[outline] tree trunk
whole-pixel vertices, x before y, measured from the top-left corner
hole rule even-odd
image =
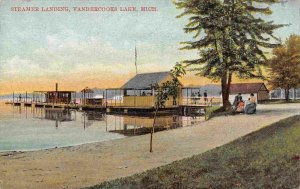
[[[285,90],[285,99],[287,103],[289,100],[289,88],[288,88],[286,89]]]
[[[222,94],[223,103],[223,107],[225,111],[229,111],[231,108],[231,104],[229,100],[230,88],[232,78],[232,74],[231,73],[227,74],[227,71],[226,71],[221,80]]]
[[[155,126],[157,115],[158,109],[159,109],[157,104],[155,111],[154,120],[151,131],[150,140],[150,151],[152,154],[153,150],[153,135],[155,130]]]

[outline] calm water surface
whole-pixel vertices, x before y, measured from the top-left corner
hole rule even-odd
[[[150,132],[150,129],[153,123],[153,117],[141,116],[111,115],[107,115],[100,112],[53,109],[35,108],[6,105],[0,101],[0,152],[7,151],[26,151],[78,145],[88,143],[105,141],[118,139],[130,136],[145,134]],[[202,117],[165,116],[164,116],[159,116],[156,122],[156,131],[158,131],[193,125],[201,122],[205,119]]]

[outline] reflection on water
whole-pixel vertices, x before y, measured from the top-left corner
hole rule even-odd
[[[39,108],[26,107],[6,105],[0,103],[0,151],[27,150],[34,150],[75,145],[94,142],[98,142],[123,138],[127,136],[141,135],[151,132],[152,125],[155,124],[155,132],[160,131],[198,124],[205,119],[202,117],[185,117],[176,115],[166,116],[158,116],[154,124],[154,120],[153,116],[139,116],[117,115],[109,115],[101,112],[91,111],[85,111]]]
[[[62,122],[67,121],[72,121],[76,119],[71,117],[73,116],[72,115],[71,112],[67,110],[51,109],[47,109],[43,110],[45,111],[45,119],[58,121]]]
[[[156,118],[155,125],[154,122],[154,118],[152,117],[141,117],[123,116],[122,119],[123,119],[122,128],[120,128],[116,130],[112,130],[109,132],[113,132],[123,134],[127,136],[140,135],[150,133],[154,123],[155,128],[155,132],[170,129],[178,128],[183,126],[182,121],[182,117],[178,116],[161,116]]]

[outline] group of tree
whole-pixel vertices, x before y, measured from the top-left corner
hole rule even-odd
[[[280,44],[280,40],[274,35],[274,31],[284,25],[273,24],[273,21],[266,21],[266,17],[272,13],[270,6],[279,0],[176,0],[175,3],[178,9],[184,10],[178,17],[188,16],[189,18],[185,28],[184,29],[186,33],[191,33],[195,36],[192,41],[182,42],[186,45],[181,49],[194,50],[199,51],[199,58],[192,60],[183,61],[191,70],[196,71],[197,75],[206,77],[216,81],[220,81],[222,89],[223,106],[227,111],[231,106],[229,101],[230,87],[234,75],[240,78],[264,78],[261,68],[266,65],[268,59],[265,53],[270,49],[277,48]]]

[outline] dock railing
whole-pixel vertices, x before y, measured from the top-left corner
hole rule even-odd
[[[221,97],[217,97],[211,96],[206,98],[202,97],[182,97],[181,104],[183,106],[218,106],[222,104],[222,99]]]

